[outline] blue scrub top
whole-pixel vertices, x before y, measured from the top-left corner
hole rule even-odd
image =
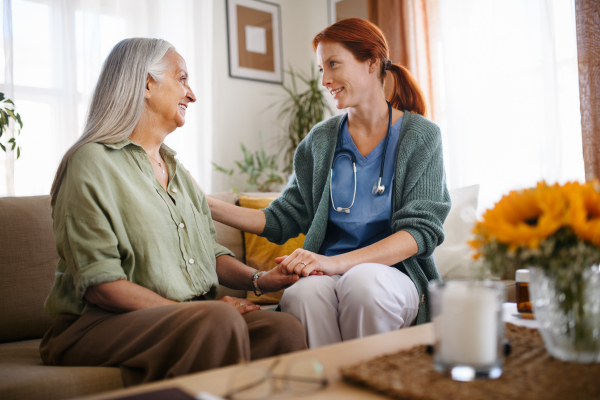
[[[374,184],[378,181],[385,142],[385,138],[365,157],[359,152],[350,135],[346,121],[343,127],[342,138],[344,149],[352,151],[356,158],[356,198],[353,206],[348,214],[335,211],[330,198],[328,225],[324,242],[318,254],[329,256],[334,256],[365,247],[392,235],[391,222],[392,196],[397,144],[398,144],[403,116],[392,127],[386,153],[382,184],[386,186],[383,195],[374,195],[372,191]],[[346,154],[340,154],[340,144],[338,139],[334,159],[334,165],[332,177],[332,187],[333,201],[337,207],[350,207],[354,191],[354,177],[351,158]]]

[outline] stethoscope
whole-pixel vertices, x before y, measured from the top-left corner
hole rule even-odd
[[[343,127],[348,118],[348,114],[345,114],[339,126],[338,135],[338,141],[340,144],[340,149],[332,164],[330,173],[331,177],[330,189],[330,193],[332,205],[335,211],[340,212],[349,213],[354,204],[357,186],[356,158],[353,152],[343,147],[343,140],[342,136],[343,132]],[[351,158],[354,174],[354,190],[352,202],[349,207],[336,207],[334,203],[332,190],[333,182],[333,171],[336,161],[342,156],[347,156]],[[385,162],[385,158],[392,125],[392,108],[390,103],[386,101],[388,105],[388,111],[389,117],[388,126],[381,164],[379,177],[378,181],[374,184],[372,192],[375,195],[379,195],[383,194],[385,190],[385,186],[381,184],[382,180]]]

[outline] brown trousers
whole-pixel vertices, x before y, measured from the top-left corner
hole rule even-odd
[[[40,354],[45,364],[65,366],[119,366],[126,386],[173,377],[237,363],[241,360],[252,360],[282,354],[307,348],[304,329],[299,321],[288,314],[271,311],[253,311],[242,315],[232,306],[220,301],[197,301],[186,303],[168,305],[120,314],[98,309],[91,310],[80,316],[64,314],[56,318],[53,325],[45,335],[40,345]]]

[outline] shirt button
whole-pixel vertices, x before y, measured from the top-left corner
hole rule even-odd
[[[185,227],[185,224],[183,223],[181,223],[177,226],[182,229]]]
[[[177,188],[172,188],[172,192],[177,193],[178,189],[177,191]]]
[[[188,260],[189,264],[194,264],[194,259],[191,258]]]

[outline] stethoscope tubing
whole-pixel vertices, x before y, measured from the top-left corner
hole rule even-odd
[[[352,151],[344,148],[342,134],[343,136],[343,127],[348,119],[348,114],[346,113],[342,119],[338,129],[338,141],[340,144],[340,149],[337,156],[334,158],[330,172],[331,179],[330,188],[330,195],[333,207],[335,211],[340,212],[349,213],[355,201],[357,185],[356,158]],[[349,207],[335,207],[332,190],[333,182],[333,169],[338,158],[344,154],[349,155],[352,162],[354,173],[354,190],[352,202]],[[388,107],[388,127],[383,152],[378,182],[376,184],[377,191],[374,187],[374,194],[382,195],[386,187],[381,185],[385,163],[385,160],[389,139],[391,135],[392,119],[392,108],[390,103],[386,100]]]
[[[357,183],[356,170],[355,162],[353,160],[354,178],[354,190],[352,202],[350,206],[346,208],[340,207],[336,208],[333,198],[331,187],[333,180],[333,167],[330,172],[331,177],[330,190],[330,195],[332,203],[332,205],[335,211],[349,213],[353,205],[355,200]]]

